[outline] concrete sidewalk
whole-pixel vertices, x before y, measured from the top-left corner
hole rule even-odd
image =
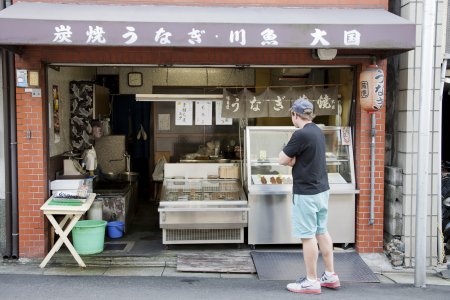
[[[381,283],[411,284],[414,284],[414,268],[393,267],[387,258],[383,253],[360,253],[359,255],[378,277]],[[441,285],[450,286],[450,273],[446,266],[443,265],[438,268],[433,268],[427,269],[426,279],[426,283],[432,285]]]
[[[241,278],[258,280],[257,274],[218,273],[192,272],[181,272],[177,271],[177,255],[187,251],[163,251],[160,255],[144,257],[102,256],[84,256],[82,257],[87,266],[86,268],[80,268],[70,254],[66,253],[59,253],[52,258],[47,266],[42,269],[39,266],[41,259],[21,259],[14,261],[3,261],[0,265],[0,274],[20,274],[74,276],[139,276],[174,277],[215,278],[231,278],[236,279]],[[361,257],[371,269],[378,277],[383,284],[414,284],[414,269],[410,268],[393,268],[387,258],[383,253],[372,253],[370,254],[360,254]],[[436,268],[427,270],[427,285],[443,285],[450,286],[449,271],[445,265],[440,268]],[[227,255],[224,251],[223,255]]]

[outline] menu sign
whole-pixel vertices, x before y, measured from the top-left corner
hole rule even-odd
[[[187,100],[177,100],[176,103],[176,112],[175,125],[193,125],[193,101]]]
[[[209,101],[195,101],[195,125],[212,125],[212,101],[208,100]]]

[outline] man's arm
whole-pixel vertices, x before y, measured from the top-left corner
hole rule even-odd
[[[278,162],[279,164],[284,165],[291,166],[291,167],[295,164],[296,160],[296,158],[294,157],[292,158],[288,156],[282,151],[279,153]]]

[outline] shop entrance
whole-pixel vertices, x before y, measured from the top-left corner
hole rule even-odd
[[[96,152],[98,166],[92,171],[96,176],[93,190],[98,194],[97,198],[103,202],[102,218],[108,221],[123,221],[125,225],[125,235],[119,239],[107,239],[105,253],[117,255],[147,255],[165,248],[163,244],[158,209],[162,182],[153,180],[153,174],[158,163],[163,157],[166,162],[173,163],[188,161],[193,157],[203,159],[217,158],[242,162],[245,142],[242,132],[244,126],[292,126],[290,116],[266,117],[246,117],[232,120],[231,124],[219,125],[216,121],[216,114],[212,113],[211,125],[196,124],[194,118],[191,125],[177,123],[176,95],[220,95],[225,90],[233,94],[239,94],[246,90],[258,95],[268,88],[287,96],[292,89],[337,89],[336,102],[333,112],[318,116],[314,122],[328,126],[354,126],[353,87],[353,67],[330,67],[250,68],[201,67],[191,68],[183,67],[177,68],[134,66],[53,66],[48,68],[48,86],[50,91],[48,107],[50,112],[49,141],[49,180],[81,174],[87,168],[85,152],[92,145]],[[92,100],[92,113],[88,114],[84,102]],[[142,99],[142,95],[167,95],[167,97]],[[130,171],[128,180],[119,174]],[[211,144],[215,145],[214,152],[208,152]],[[214,113],[217,105],[215,101],[212,106]],[[184,247],[187,245],[175,245],[172,247]],[[79,114],[74,113],[76,107]]]

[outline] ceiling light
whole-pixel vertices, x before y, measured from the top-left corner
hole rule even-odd
[[[317,49],[317,54],[320,60],[332,60],[336,57],[337,53],[337,49]]]

